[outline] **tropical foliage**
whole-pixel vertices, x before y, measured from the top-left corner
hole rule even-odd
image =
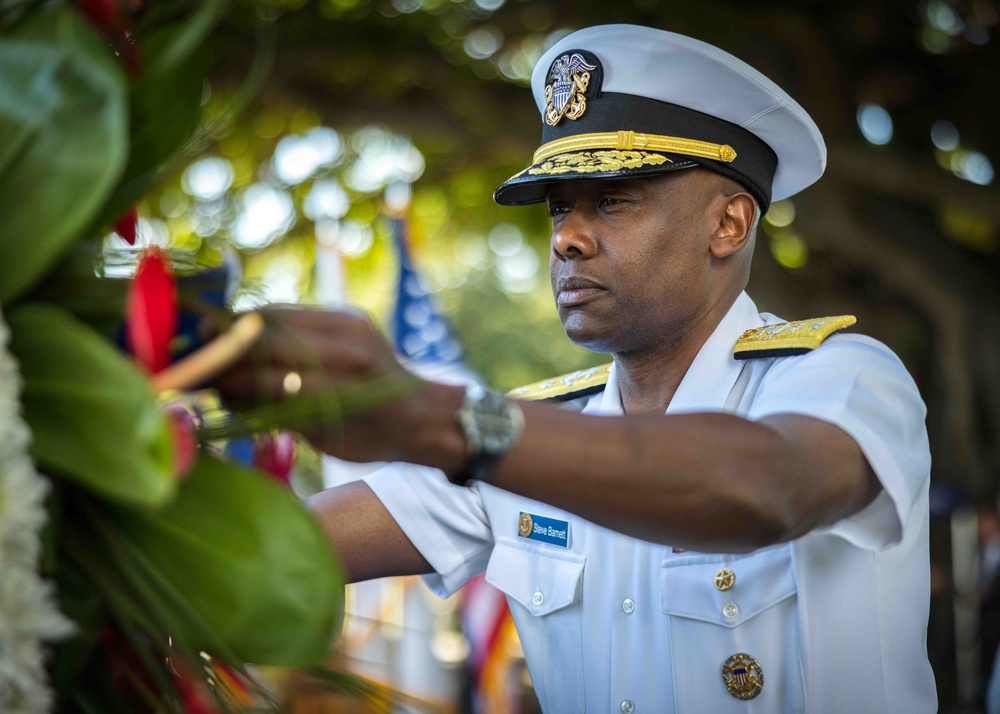
[[[133,281],[109,278],[101,241],[111,228],[134,240],[135,202],[157,184],[199,139],[205,70],[205,37],[220,17],[221,2],[83,1],[0,3],[0,201],[0,306],[6,325],[0,321],[0,668],[0,708],[4,711],[207,711],[272,701],[246,664],[315,666],[323,662],[342,617],[343,577],[328,540],[316,522],[285,486],[265,473],[217,458],[224,444],[193,450],[197,410],[166,408],[151,379],[186,342],[162,327],[180,309],[179,325],[208,313],[225,315],[222,300],[206,301],[203,284],[176,282],[159,253],[146,255]],[[278,472],[272,438],[263,448],[270,471]],[[42,641],[51,642],[48,684],[42,667]]]

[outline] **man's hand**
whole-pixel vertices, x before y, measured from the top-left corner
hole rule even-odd
[[[616,418],[575,414],[545,404],[524,403],[525,429],[522,438],[495,470],[491,481],[500,488],[557,506],[630,536],[707,551],[742,552],[789,539],[857,512],[876,496],[881,487],[859,447],[849,435],[833,424],[798,415],[779,415],[757,422],[726,414],[639,415]],[[465,390],[416,379],[398,363],[389,345],[367,318],[353,313],[300,309],[265,310],[267,330],[244,360],[221,378],[218,387],[230,401],[278,400],[293,405],[295,398],[342,404],[345,391],[378,396],[385,385],[404,386],[389,398],[373,396],[364,408],[347,414],[324,408],[318,412],[326,421],[312,420],[306,433],[319,447],[336,456],[357,461],[398,460],[457,471],[464,463],[466,442],[455,417]],[[320,510],[334,512],[335,500],[321,505]],[[359,578],[378,571],[358,567]],[[350,534],[331,537],[348,542]]]
[[[463,389],[420,380],[402,367],[390,346],[368,317],[355,312],[294,308],[270,308],[262,312],[266,322],[265,332],[243,359],[219,378],[216,385],[226,402],[236,408],[267,402],[282,404],[285,415],[300,405],[305,411],[302,431],[320,448],[333,455],[352,461],[404,460],[447,469],[458,468],[464,460],[465,443],[454,417],[463,397]]]

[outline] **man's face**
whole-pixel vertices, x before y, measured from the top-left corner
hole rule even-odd
[[[646,349],[678,339],[685,327],[710,305],[710,239],[718,224],[708,207],[718,195],[716,176],[702,169],[686,169],[652,177],[623,180],[576,180],[555,184],[548,194],[548,206],[552,221],[550,276],[560,319],[570,340],[596,351],[622,353]]]

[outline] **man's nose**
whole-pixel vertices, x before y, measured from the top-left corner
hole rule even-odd
[[[577,258],[589,259],[596,254],[597,246],[593,222],[582,210],[574,209],[553,230],[551,242],[554,255],[562,260]]]

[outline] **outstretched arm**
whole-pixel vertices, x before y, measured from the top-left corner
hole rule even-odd
[[[623,533],[652,541],[702,550],[741,552],[789,539],[857,512],[877,495],[880,485],[856,442],[838,426],[800,415],[776,415],[756,422],[727,414],[645,415],[611,419],[570,413],[548,404],[525,403],[525,434],[494,472],[493,483],[503,489],[552,504]],[[230,398],[281,397],[285,376],[292,370],[301,376],[302,392],[317,392],[370,379],[403,379],[404,373],[386,343],[367,319],[351,314],[296,309],[268,312],[270,327],[256,354],[226,376],[220,385]],[[399,460],[450,470],[459,470],[465,459],[465,439],[454,416],[465,394],[460,387],[413,380],[411,387],[394,399],[311,436],[327,452],[352,460]],[[365,550],[379,531],[337,533],[338,522],[351,516],[350,505],[366,486],[347,492],[336,490],[313,501],[343,553]],[[354,578],[375,577],[368,568],[346,555]],[[399,567],[413,573],[427,564],[403,557]],[[399,531],[400,548],[414,548]],[[391,520],[387,513],[378,513],[378,521]],[[360,503],[373,498],[369,490]]]
[[[526,421],[524,436],[496,471],[494,482],[497,486],[569,510],[599,524],[645,540],[705,551],[742,552],[793,538],[857,512],[877,495],[880,485],[856,443],[840,427],[799,415],[779,415],[756,422],[721,413],[633,416],[612,419],[570,413],[541,404],[523,404]]]
[[[317,514],[323,527],[330,537],[346,571],[348,583],[389,576],[426,574],[432,571],[431,567],[406,536],[378,498],[365,483],[358,481],[324,491],[310,498],[309,505]]]

